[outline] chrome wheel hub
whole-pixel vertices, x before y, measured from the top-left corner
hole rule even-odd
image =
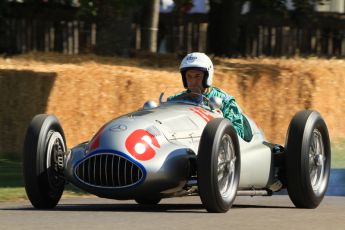
[[[324,148],[322,136],[319,130],[315,129],[314,129],[310,147],[309,150],[309,172],[311,184],[314,191],[317,191],[320,187],[322,183],[325,169],[325,162],[326,160]]]
[[[222,138],[220,146],[218,150],[217,174],[218,176],[218,186],[220,193],[223,197],[227,197],[229,192],[230,188],[233,187],[235,172],[235,165],[236,159],[233,142],[232,141],[230,136],[226,134],[222,137]]]
[[[59,132],[56,132],[52,131],[48,142],[47,151],[46,166],[48,173],[49,182],[51,187],[61,187],[62,184],[64,184],[64,179],[61,177],[63,168],[63,154],[66,150],[66,146],[65,146],[63,138]]]

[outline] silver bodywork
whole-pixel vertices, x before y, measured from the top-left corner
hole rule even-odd
[[[191,175],[193,167],[198,151],[200,138],[204,128],[209,120],[216,117],[222,117],[222,115],[209,109],[198,106],[192,103],[170,102],[165,102],[156,107],[148,107],[115,119],[105,124],[95,136],[88,142],[80,144],[66,153],[64,173],[67,180],[82,189],[102,197],[118,199],[130,199],[147,194],[163,197],[167,197],[190,194],[192,185],[196,186],[196,180],[195,175]],[[268,145],[262,132],[251,119],[247,118],[253,134],[251,141],[247,142],[239,137],[241,157],[241,170],[239,188],[241,190],[266,189],[271,185],[273,172],[272,153],[271,149]]]

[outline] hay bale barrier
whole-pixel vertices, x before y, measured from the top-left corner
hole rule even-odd
[[[128,59],[118,58],[104,58],[91,55],[83,56],[67,56],[59,54],[32,53],[4,59],[0,59],[0,86],[1,90],[0,103],[0,153],[12,153],[21,154],[24,135],[27,127],[34,114],[43,113],[55,114],[63,125],[67,139],[67,145],[71,147],[90,138],[104,123],[116,117],[140,108],[146,100],[151,99],[158,101],[159,93],[169,87],[182,89],[182,84],[178,70],[179,60],[176,56],[154,56],[136,57]],[[332,140],[345,137],[345,124],[343,116],[345,112],[345,60],[327,60],[314,58],[306,59],[271,59],[267,58],[251,59],[232,59],[214,58],[215,72],[214,85],[219,87],[236,97],[238,103],[246,114],[253,118],[264,131],[269,141],[284,145],[287,128],[292,116],[301,109],[311,109],[319,111],[325,119],[328,126]]]

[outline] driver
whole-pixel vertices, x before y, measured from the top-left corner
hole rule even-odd
[[[209,99],[214,96],[221,98],[223,105],[221,109],[223,116],[231,121],[239,136],[243,138],[244,137],[244,133],[243,116],[240,108],[237,104],[234,97],[228,94],[216,87],[212,86],[213,75],[214,71],[213,64],[209,57],[203,53],[194,52],[186,55],[183,59],[180,65],[180,70],[182,77],[183,85],[187,90],[177,94],[168,98],[168,100],[172,100],[180,97],[190,92],[200,93],[201,92],[205,97]]]

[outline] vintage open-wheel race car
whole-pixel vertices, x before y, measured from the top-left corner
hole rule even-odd
[[[54,208],[58,204],[66,183],[70,183],[85,191],[100,197],[120,200],[133,199],[140,204],[158,204],[161,199],[180,196],[199,195],[204,206],[210,212],[227,212],[232,205],[236,196],[245,195],[249,196],[264,195],[271,195],[283,188],[287,188],[289,197],[297,208],[315,208],[321,203],[327,188],[330,171],[331,153],[329,136],[326,124],[318,112],[309,110],[299,111],[292,119],[288,129],[285,146],[269,143],[255,123],[248,116],[244,117],[245,132],[244,139],[238,136],[231,122],[223,117],[220,111],[222,105],[218,97],[207,100],[200,95],[195,94],[188,97],[164,101],[162,92],[159,105],[150,100],[139,110],[116,118],[105,124],[93,137],[90,141],[82,143],[70,149],[67,148],[64,132],[58,120],[54,115],[40,114],[35,116],[28,127],[25,139],[23,160],[25,185],[27,195],[33,206],[40,209]]]

